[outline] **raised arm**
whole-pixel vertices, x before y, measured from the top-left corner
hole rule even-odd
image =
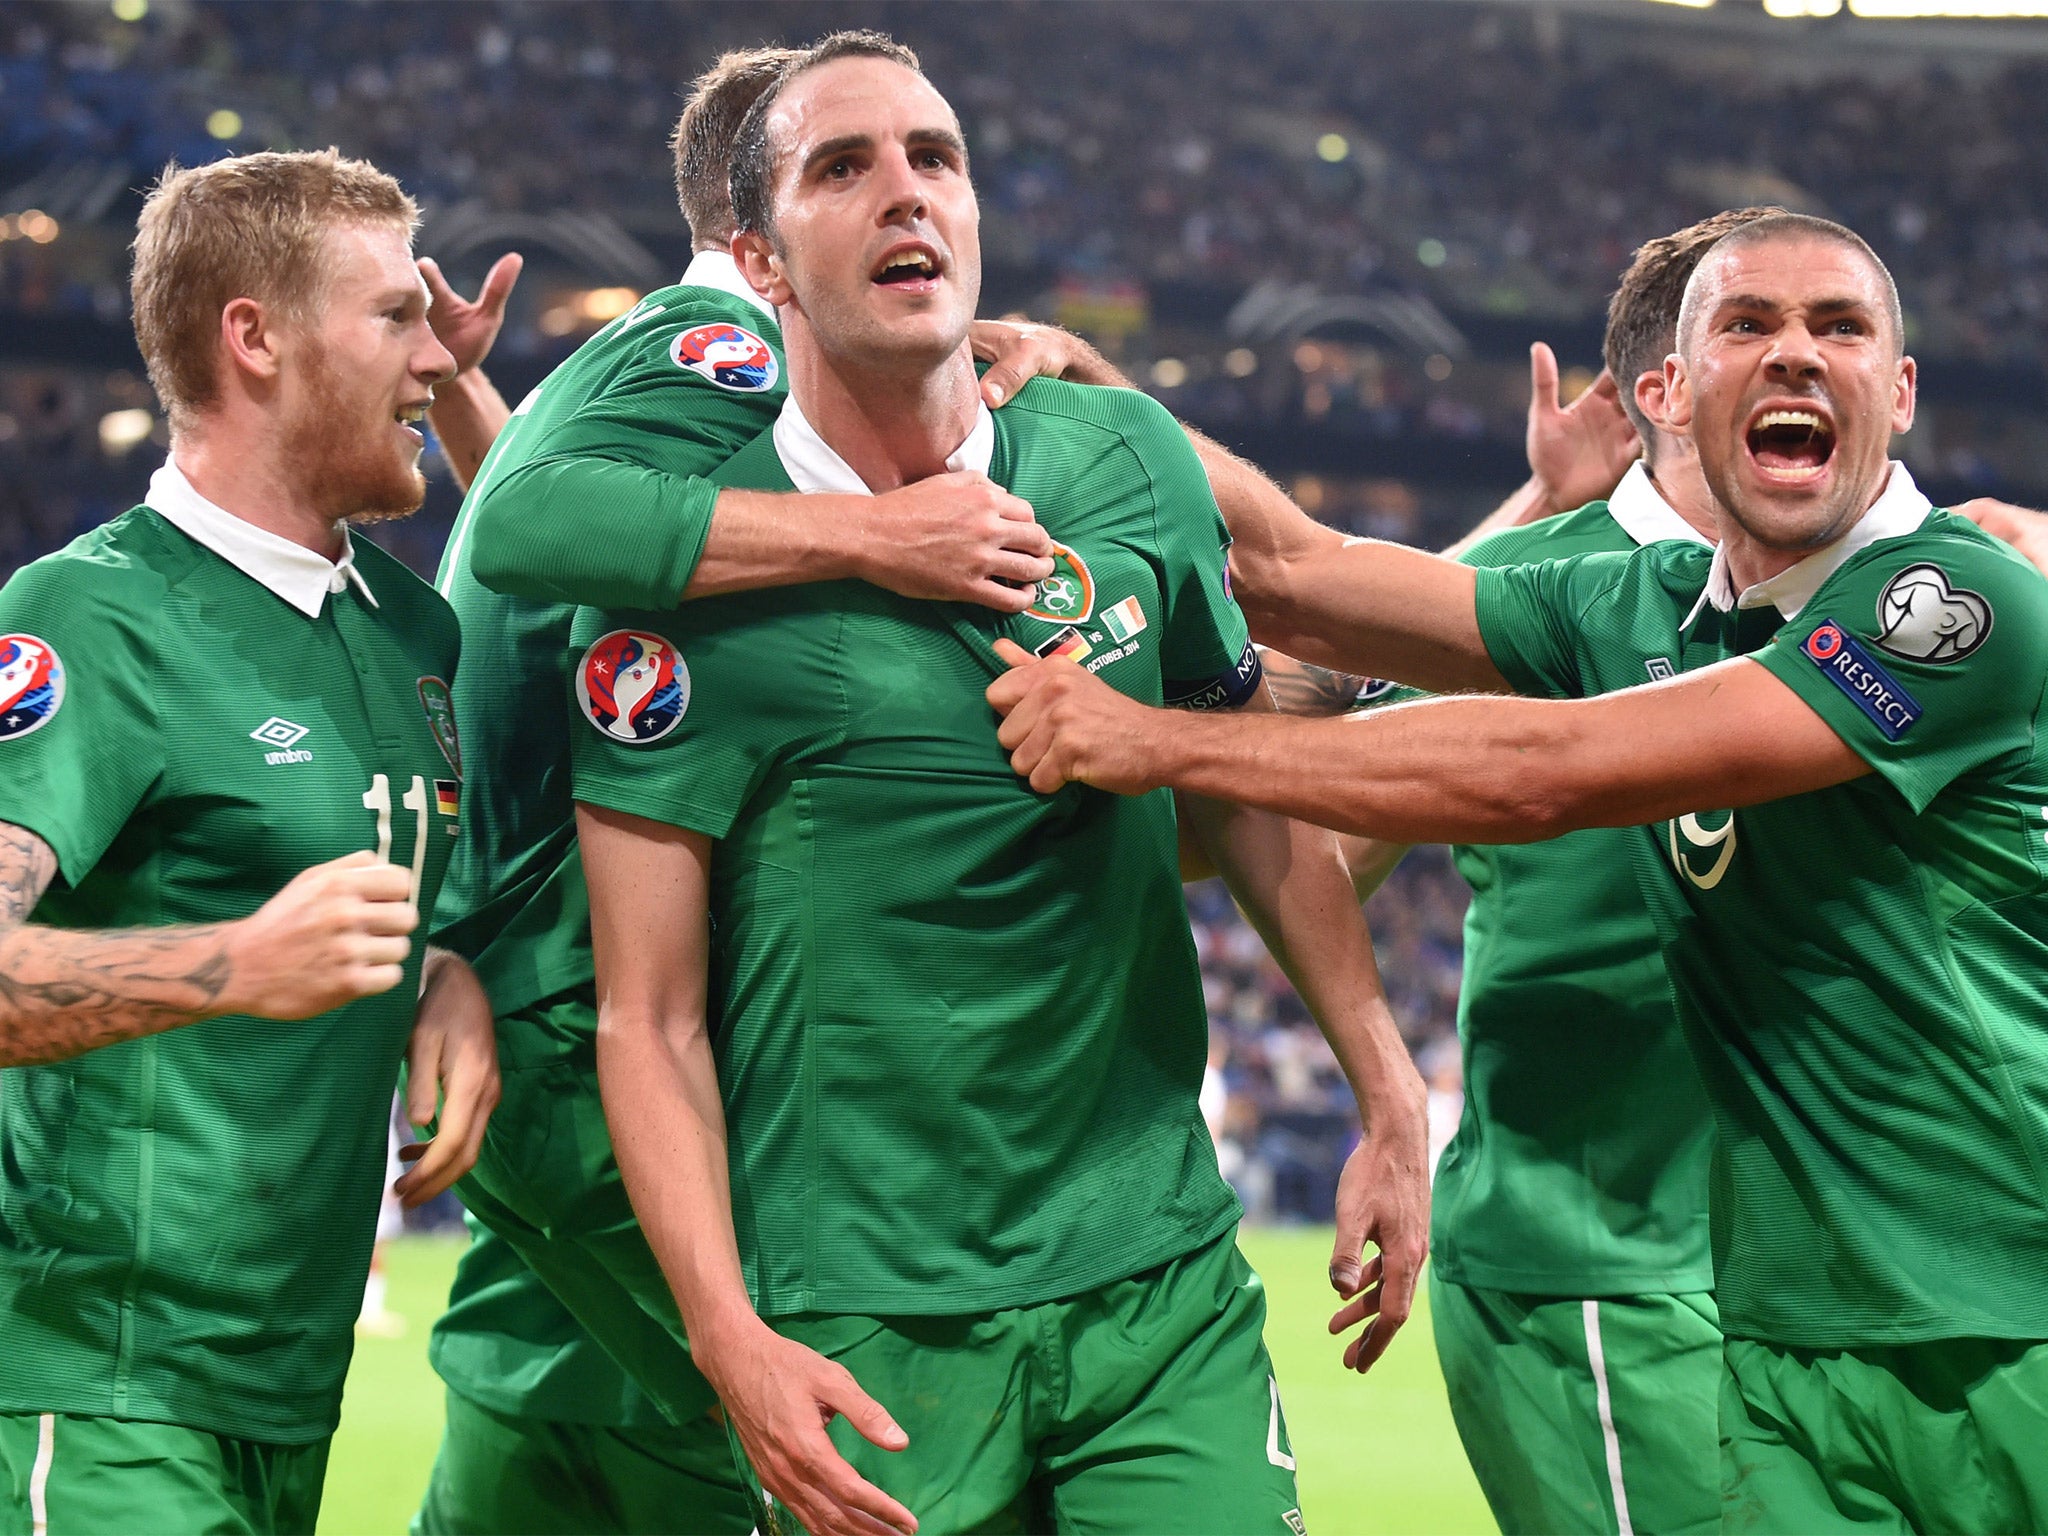
[[[122,930],[69,930],[26,921],[57,874],[57,856],[41,838],[19,826],[0,823],[0,1067],[62,1061],[100,1047],[232,1013],[287,1020],[308,1018],[399,984],[417,914],[408,899],[410,874],[363,852],[304,871],[256,913],[235,923]]]
[[[755,1313],[746,1290],[733,1227],[723,1106],[707,1015],[711,841],[700,834],[588,804],[578,804],[578,825],[591,909],[599,995],[598,1069],[607,1120],[631,1201],[679,1304],[696,1363],[713,1385],[765,1488],[789,1506],[809,1531],[916,1529],[910,1512],[856,1474],[825,1435],[824,1425],[838,1412],[878,1446],[901,1450],[908,1438],[841,1366],[775,1333]],[[852,1509],[880,1523],[853,1524]]]
[[[1347,1304],[1333,1324],[1333,1332],[1372,1317],[1369,1328],[1345,1348],[1344,1364],[1364,1372],[1376,1361],[1408,1317],[1427,1245],[1429,1200],[1425,1091],[1395,1024],[1376,967],[1371,939],[1334,836],[1320,829],[1275,814],[1198,796],[1179,800],[1197,838],[1317,1021],[1354,1093],[1364,1133],[1340,1176],[1330,1281]],[[1367,1241],[1379,1250],[1369,1264],[1360,1262]]]
[[[457,375],[437,387],[427,416],[458,485],[466,493],[511,412],[501,394],[480,368],[502,326],[507,302],[524,262],[521,256],[510,252],[492,265],[475,301],[465,300],[452,289],[435,260],[422,257],[417,264],[430,293],[429,320],[435,334],[456,360]]]
[[[1066,662],[1021,665],[989,688],[990,702],[1007,716],[999,734],[1015,765],[1042,792],[1075,780],[1126,793],[1160,787],[1239,801],[1359,835],[1392,841],[1497,844],[1536,842],[1587,826],[1633,826],[1711,808],[1735,809],[1842,783],[1871,768],[1794,690],[1752,659],[1742,657],[1663,682],[1584,700],[1447,698],[1393,706],[1353,720],[1294,720],[1278,717],[1191,718],[1134,704]]]

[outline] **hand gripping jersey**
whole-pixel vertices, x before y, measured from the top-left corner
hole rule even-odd
[[[1439,1164],[1433,1190],[1432,1258],[1440,1275],[1467,1285],[1542,1295],[1588,1296],[1705,1291],[1714,1286],[1706,1210],[1712,1121],[1674,1011],[1656,932],[1629,859],[1632,830],[1595,828],[1537,844],[1455,848],[1454,861],[1474,893],[1466,914],[1459,1014],[1466,1098],[1458,1132]],[[1595,551],[1631,551],[1656,538],[1701,542],[1645,481],[1625,488],[1631,521],[1625,527],[1605,502],[1488,538],[1463,556],[1478,567],[1523,566]]]
[[[1500,670],[1521,691],[1572,697],[1608,691],[1735,656],[1752,656],[1812,707],[1875,772],[1836,787],[1729,814],[1709,808],[1634,832],[1632,854],[1719,1132],[1710,1194],[1717,1287],[1726,1332],[1791,1347],[1858,1347],[1958,1337],[2048,1338],[2048,1006],[2048,763],[2040,726],[2048,665],[2048,589],[2031,566],[1964,520],[1929,508],[1896,464],[1888,489],[1848,537],[1737,601],[1705,550],[1676,544],[1479,573],[1481,633]]]
[[[699,600],[672,614],[586,612],[578,618],[576,797],[715,837],[713,968],[737,1236],[756,1307],[770,1318],[805,1312],[964,1314],[1067,1296],[1189,1252],[1237,1220],[1196,1104],[1206,1051],[1206,1011],[1179,883],[1171,796],[1120,797],[1077,786],[1039,796],[1010,769],[985,698],[1000,634],[1039,654],[1064,653],[1132,697],[1241,699],[1258,681],[1256,655],[1223,582],[1225,533],[1199,463],[1175,422],[1146,396],[1038,380],[976,430],[992,478],[1028,499],[1062,553],[1024,616],[911,600],[847,581]],[[720,472],[723,484],[786,492],[797,485],[782,453],[823,448],[793,408]]]
[[[138,507],[15,575],[0,596],[0,669],[37,667],[26,690],[1,683],[0,815],[51,845],[61,872],[30,920],[75,929],[210,923],[247,917],[306,867],[365,849],[411,869],[422,910],[432,906],[458,830],[460,748],[444,708],[458,650],[456,620],[433,592],[367,540],[353,545],[362,586],[344,582],[310,616],[148,507]],[[0,1409],[157,1420],[265,1442],[315,1441],[334,1430],[375,1228],[391,1098],[415,1011],[424,936],[417,933],[402,981],[392,990],[303,1022],[221,1017],[46,1065],[0,1071]]]
[[[699,256],[680,285],[654,292],[583,345],[523,402],[481,466],[443,560],[438,585],[458,613],[469,650],[490,663],[469,670],[455,691],[456,716],[474,769],[465,830],[436,920],[438,940],[473,960],[501,1018],[592,979],[587,904],[574,840],[566,722],[559,705],[567,690],[574,601],[666,608],[676,604],[705,545],[718,488],[705,477],[773,421],[785,393],[774,321],[735,289],[739,276],[726,256]],[[522,1059],[528,1041],[510,1040],[508,1060]]]

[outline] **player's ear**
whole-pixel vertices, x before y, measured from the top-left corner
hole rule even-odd
[[[221,338],[227,360],[232,367],[251,378],[273,382],[282,369],[282,342],[276,317],[259,300],[238,296],[224,307],[221,317]]]
[[[1634,401],[1641,414],[1660,429],[1670,429],[1668,398],[1665,372],[1660,368],[1644,372],[1637,377],[1633,390]]]
[[[1675,352],[1665,358],[1658,411],[1653,412],[1644,404],[1645,414],[1674,430],[1682,432],[1688,430],[1694,413],[1691,383],[1683,357]],[[1640,405],[1644,402],[1643,380],[1639,378],[1637,398]]]
[[[1903,356],[1899,361],[1891,423],[1893,433],[1902,434],[1911,430],[1916,413],[1917,387],[1917,366],[1912,356]]]
[[[732,236],[730,248],[733,259],[748,283],[768,302],[779,307],[789,301],[791,293],[781,259],[765,235],[743,231]]]

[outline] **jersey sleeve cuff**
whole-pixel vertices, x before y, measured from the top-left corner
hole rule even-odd
[[[643,789],[633,784],[576,785],[573,797],[580,803],[639,817],[719,840],[727,836],[737,816],[737,808],[713,807],[691,801],[656,787]]]
[[[1525,664],[1514,639],[1517,619],[1513,589],[1502,568],[1478,567],[1474,597],[1475,614],[1482,641],[1492,663],[1517,694],[1544,697],[1555,696],[1556,690],[1540,673]]]

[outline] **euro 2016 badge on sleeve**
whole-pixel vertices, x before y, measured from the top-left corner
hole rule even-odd
[[[686,664],[674,646],[660,636],[620,629],[603,636],[589,647],[578,665],[575,678],[578,703],[589,722],[609,738],[630,745],[648,745],[668,735],[684,717],[690,700],[690,677]]]
[[[1032,604],[1024,611],[1027,616],[1053,623],[1074,624],[1085,622],[1093,611],[1095,596],[1094,580],[1085,562],[1077,552],[1056,542],[1051,551],[1055,570],[1034,587]]]
[[[675,364],[720,387],[737,392],[764,392],[773,388],[780,373],[774,354],[765,341],[750,331],[735,324],[720,322],[693,327],[678,334],[670,345],[670,358]]]
[[[0,635],[0,742],[26,736],[50,722],[63,703],[65,688],[65,671],[54,649],[36,637],[22,634]]]

